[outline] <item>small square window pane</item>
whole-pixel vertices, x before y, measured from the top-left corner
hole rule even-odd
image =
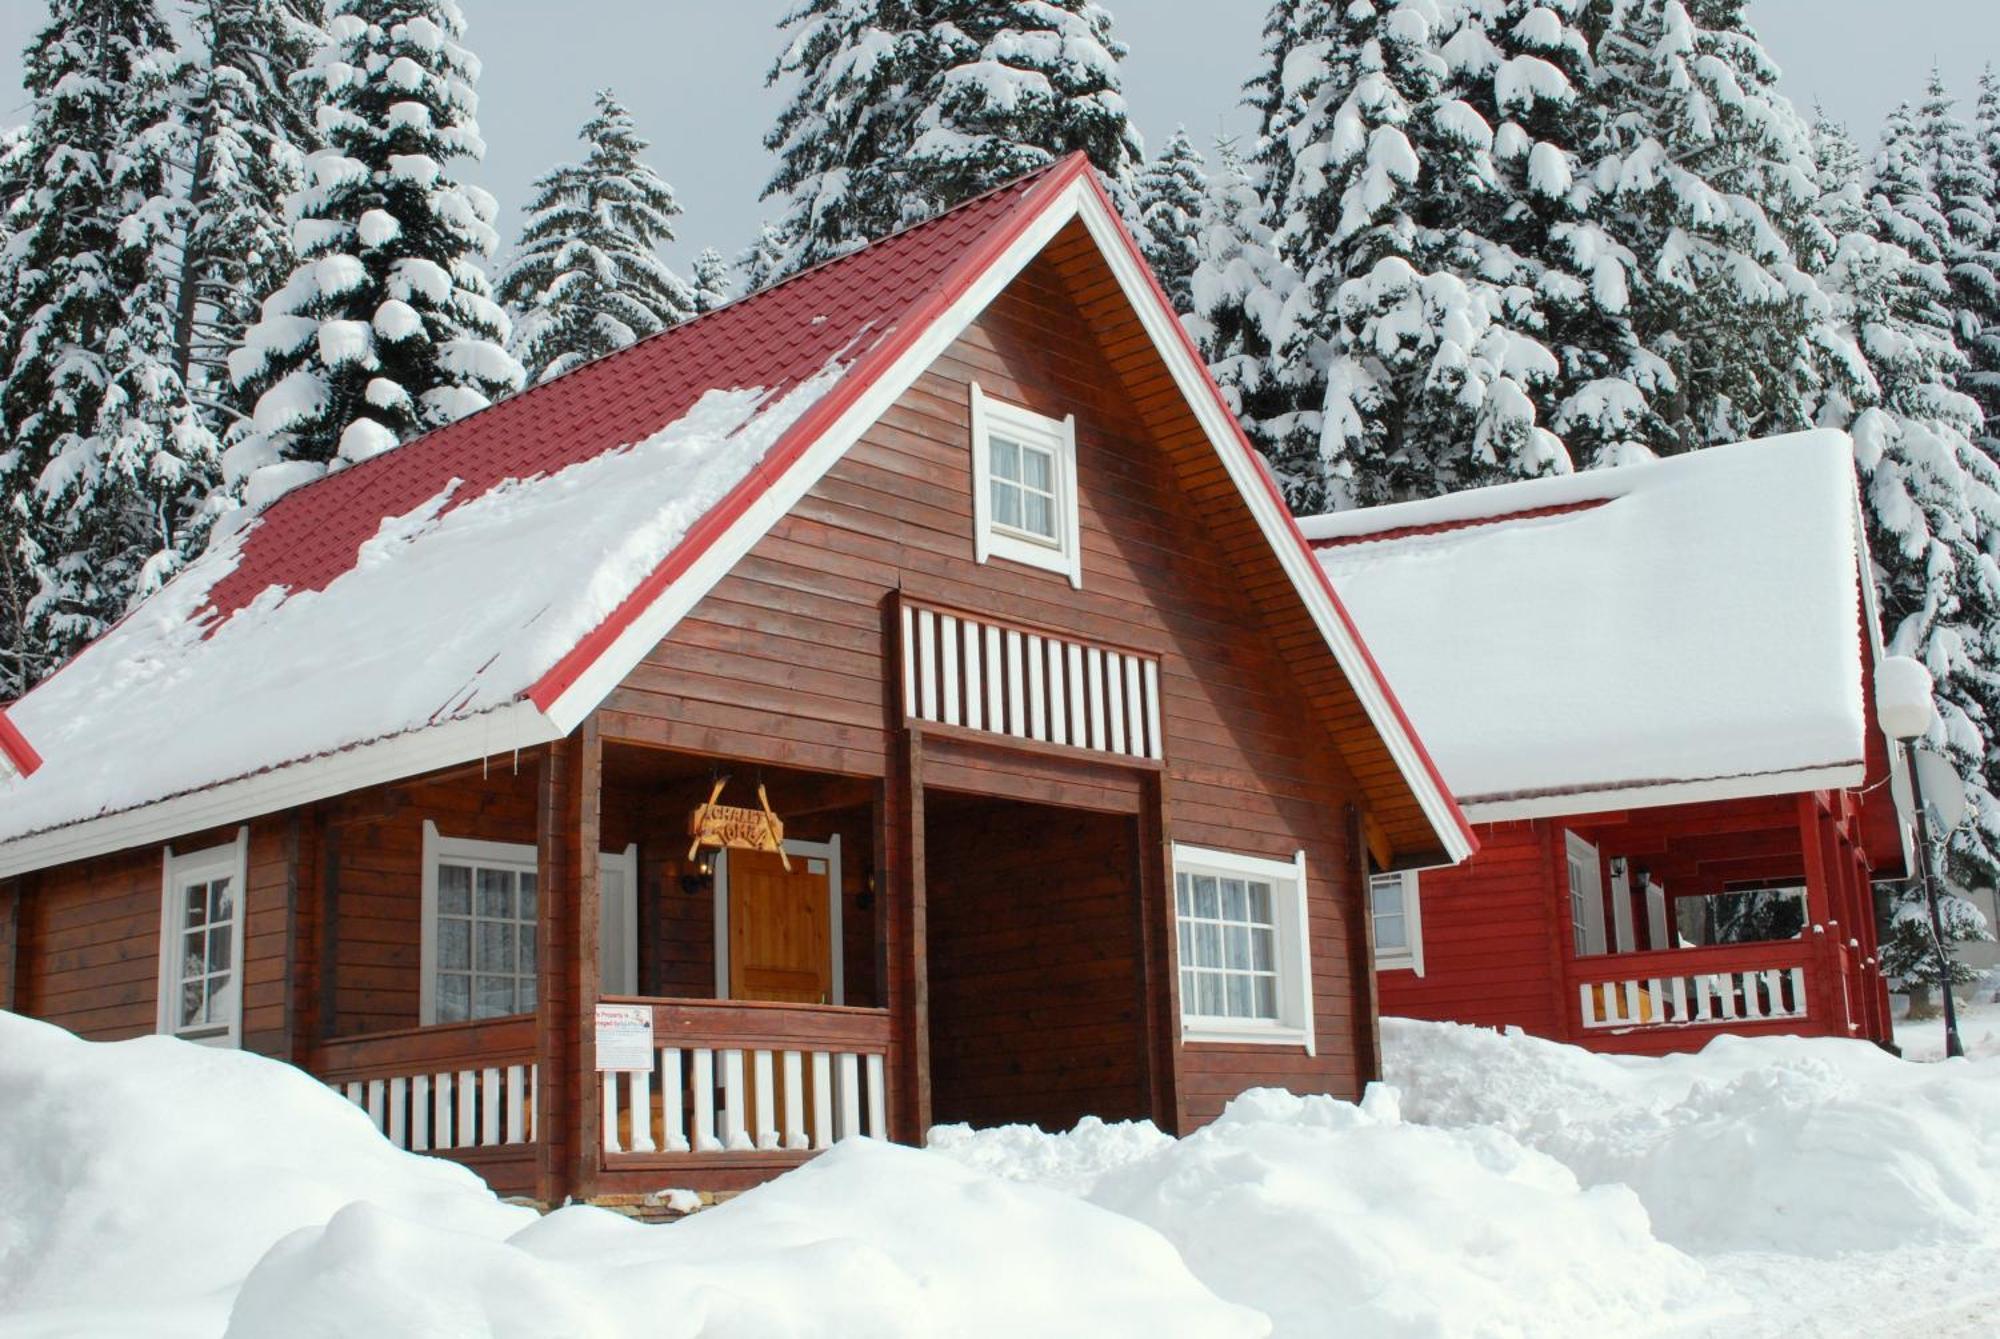
[[[1279,1018],[1276,994],[1276,979],[1268,976],[1255,978],[1255,1016],[1275,1020]]]
[[[1209,1016],[1222,1016],[1224,1012],[1224,994],[1221,976],[1215,973],[1200,973],[1198,990],[1200,1005],[1198,1013]]]
[[[185,925],[190,928],[198,927],[204,924],[206,919],[207,888],[206,884],[196,883],[187,886],[184,891],[185,915]]]
[[[524,977],[516,981],[516,1012],[532,1012],[536,1006],[536,980],[532,977]]]
[[[1022,498],[1023,513],[1019,528],[1052,540],[1057,536],[1052,498],[1034,493],[1023,493]]]
[[[442,1022],[459,1021],[469,1018],[469,977],[462,974],[440,974],[437,980],[436,1005],[437,1019]]]
[[[234,1011],[235,999],[232,975],[226,971],[209,979],[207,995],[206,1021],[211,1023],[226,1022]]]
[[[1180,983],[1181,1005],[1183,1013],[1197,1012],[1198,990],[1198,974],[1191,970],[1182,970]]]
[[[1222,914],[1224,919],[1243,922],[1247,917],[1247,900],[1245,886],[1240,880],[1229,879],[1220,881]]]
[[[1198,916],[1213,919],[1219,915],[1219,904],[1216,879],[1211,876],[1195,876],[1194,886],[1195,911]]]
[[[468,866],[444,864],[438,870],[438,903],[441,914],[463,916],[471,914],[471,871]]]
[[[1225,944],[1227,956],[1226,965],[1233,970],[1247,970],[1251,967],[1250,932],[1247,927],[1236,925],[1226,927]]]
[[[206,937],[203,931],[197,930],[184,936],[182,969],[181,974],[183,980],[198,978],[206,974],[207,968],[205,948]]]
[[[1191,914],[1191,898],[1189,880],[1189,876],[1183,873],[1176,876],[1177,907],[1179,915],[1184,918]]]
[[[1196,928],[1196,965],[1205,968],[1220,968],[1222,964],[1221,927],[1213,924],[1199,924]]]
[[[482,918],[511,918],[513,914],[513,874],[507,870],[482,869],[477,870],[477,914]]]
[[[481,1018],[499,1017],[514,1012],[514,984],[512,976],[494,976],[482,975],[476,978],[474,1016]]]
[[[1252,955],[1252,965],[1256,970],[1265,971],[1275,970],[1275,934],[1272,929],[1259,927],[1251,931]]]
[[[523,926],[518,935],[519,971],[523,976],[533,976],[537,969],[537,944],[534,926]]]
[[[1400,879],[1392,878],[1378,878],[1371,881],[1372,906],[1377,914],[1399,914],[1402,906],[1402,889]]]
[[[1233,974],[1225,978],[1227,985],[1227,1017],[1244,1018],[1252,1016],[1250,977]]]
[[[213,927],[207,933],[207,957],[208,971],[213,972],[226,970],[232,965],[231,956],[230,927],[225,924]]]
[[[231,894],[231,880],[225,877],[214,881],[209,886],[209,919],[211,923],[228,921],[233,916],[233,904]]]
[[[1013,441],[999,436],[990,436],[990,466],[992,476],[996,479],[1019,483],[1021,479],[1021,447]]]
[[[512,953],[512,924],[481,921],[476,924],[475,969],[484,972],[513,972],[515,965]]]
[[[1407,932],[1404,918],[1399,914],[1392,916],[1379,916],[1376,920],[1376,941],[1378,948],[1397,949],[1408,947]]]
[[[537,917],[538,874],[534,872],[521,872],[519,876],[519,919],[532,923]]]
[[[1253,882],[1248,884],[1248,905],[1249,919],[1261,924],[1273,924],[1273,917],[1271,911],[1271,889],[1269,883]]]
[[[1023,447],[1020,460],[1021,467],[1020,480],[1027,487],[1045,494],[1053,493],[1053,457],[1045,451]]]
[[[460,918],[444,917],[439,919],[438,966],[442,969],[465,971],[470,968],[470,922]]]
[[[991,490],[994,523],[1018,529],[1022,525],[1021,496],[1019,488],[996,478],[992,483]]]

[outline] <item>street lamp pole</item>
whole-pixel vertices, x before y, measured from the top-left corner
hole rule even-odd
[[[1922,882],[1938,962],[1943,1015],[1946,1033],[1945,1055],[1949,1058],[1963,1057],[1964,1052],[1958,1030],[1951,982],[1952,964],[1947,948],[1937,890],[1928,820],[1913,738],[1904,738],[1902,743],[1911,786]]]

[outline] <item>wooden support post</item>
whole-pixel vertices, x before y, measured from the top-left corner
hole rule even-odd
[[[1806,926],[1805,931],[1812,977],[1808,991],[1810,1010],[1819,1029],[1831,1035],[1845,1035],[1845,1021],[1838,981],[1838,951],[1831,937],[1839,931],[1827,923],[1835,918],[1832,907],[1824,814],[1816,794],[1809,793],[1798,796],[1798,819],[1806,877]]]
[[[17,972],[19,929],[21,917],[21,904],[24,894],[24,880],[17,877],[0,882],[0,1009],[12,1011],[17,1007]]]
[[[579,823],[580,742],[575,735],[552,743],[541,753],[537,783],[538,967],[536,1023],[537,1095],[536,1198],[553,1208],[572,1193],[579,1110],[573,1086],[576,1063],[575,907],[575,836]]]
[[[1546,926],[1550,939],[1551,988],[1556,1041],[1581,1042],[1583,1030],[1579,998],[1570,988],[1570,967],[1577,959],[1570,915],[1567,845],[1564,830],[1554,823],[1538,819],[1533,821],[1540,832],[1547,874],[1546,895],[1543,902]]]
[[[1366,983],[1364,998],[1365,1015],[1356,1029],[1356,1049],[1365,1048],[1365,1054],[1357,1054],[1356,1063],[1363,1085],[1384,1078],[1380,1020],[1379,982],[1375,969],[1375,945],[1372,903],[1370,858],[1371,848],[1366,838],[1370,821],[1363,810],[1351,803],[1346,808],[1345,834],[1351,851],[1350,867],[1358,887],[1357,900],[1348,903],[1359,907],[1359,932],[1345,936],[1352,947],[1349,968],[1352,980]],[[1336,878],[1333,890],[1336,906],[1343,901]],[[1308,890],[1300,889],[1301,896],[1306,896]],[[1312,998],[1318,1000],[1319,992],[1315,991]]]
[[[1135,869],[1141,970],[1137,984],[1140,996],[1142,1076],[1152,1121],[1163,1130],[1177,1134],[1188,1127],[1180,1038],[1179,971],[1175,896],[1165,773],[1151,775],[1143,786],[1136,823]]]
[[[595,1007],[601,991],[600,868],[602,797],[602,748],[597,719],[592,715],[581,726],[573,765],[576,781],[564,827],[570,842],[571,933],[574,1046],[573,1090],[577,1102],[571,1195],[586,1200],[597,1193],[603,1150],[599,1135],[604,1089],[595,1065]]]
[[[899,747],[884,794],[886,872],[878,896],[886,901],[884,924],[886,1007],[890,1010],[893,1043],[899,1058],[892,1087],[896,1099],[889,1118],[892,1137],[905,1143],[921,1143],[931,1125],[931,1100],[923,768],[923,744],[919,731],[900,731]]]

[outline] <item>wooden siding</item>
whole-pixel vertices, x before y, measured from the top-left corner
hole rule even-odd
[[[1143,1080],[1137,856],[1131,819],[1003,802],[940,804],[934,799],[927,818],[930,1012],[934,1120],[988,1125],[1023,1122],[1061,1130],[1092,1113],[1109,1120],[1150,1116]]]
[[[1273,1081],[1354,1095],[1376,1065],[1357,948],[1363,942],[1356,868],[1343,814],[1365,794],[1354,769],[1378,776],[1380,744],[1344,684],[1295,595],[1273,583],[1274,565],[1243,506],[1211,478],[1201,481],[1186,421],[1166,443],[1162,406],[1133,399],[1134,378],[1166,375],[1154,354],[1108,353],[1113,333],[1091,329],[1109,273],[1093,274],[1070,238],[1035,261],[607,699],[601,718],[607,738],[786,766],[879,778],[901,764],[892,728],[900,677],[886,618],[892,594],[1160,655],[1166,837],[1277,859],[1308,852],[1318,1056],[1271,1048],[1189,1047],[1183,1059],[1188,1113],[1205,1118],[1242,1087]],[[987,394],[1050,415],[1076,414],[1083,588],[1057,574],[973,557],[968,387],[976,379]],[[1147,789],[1133,773],[1017,751],[1005,756],[925,727],[924,784],[1134,813]],[[889,849],[926,864],[932,877],[967,853]],[[1395,841],[1410,842],[1408,821],[1382,813]],[[894,962],[896,926],[883,939]]]

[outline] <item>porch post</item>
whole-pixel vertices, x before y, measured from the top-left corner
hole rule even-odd
[[[586,1029],[580,967],[586,950],[579,942],[579,905],[584,861],[580,858],[587,752],[595,751],[595,734],[578,733],[551,743],[542,754],[537,784],[538,966],[536,1024],[537,1082],[537,1199],[553,1207],[572,1195],[587,1193],[589,1179],[595,1175],[597,1146],[590,1138],[589,1115],[595,1113],[595,1093],[587,1115],[580,1099],[593,1085],[578,1084],[581,1070],[594,1067],[594,1029]]]
[[[1177,1134],[1188,1127],[1181,1049],[1179,1042],[1180,1012],[1170,825],[1166,807],[1167,783],[1164,773],[1150,776],[1142,787],[1136,826],[1137,848],[1136,855],[1141,973],[1139,983],[1143,1035],[1141,1058],[1151,1119],[1162,1129]]]
[[[1844,1034],[1846,1020],[1838,980],[1838,950],[1829,935],[1839,932],[1837,926],[1831,928],[1830,865],[1827,855],[1825,819],[1816,794],[1808,793],[1798,796],[1798,820],[1806,877],[1807,939],[1813,979],[1808,993],[1812,1012],[1818,1015],[1820,1028],[1838,1035]]]
[[[884,789],[883,844],[888,868],[881,893],[886,986],[884,1002],[890,1013],[892,1043],[896,1056],[890,1128],[892,1137],[904,1143],[920,1143],[930,1127],[932,1110],[928,1004],[924,792],[922,776],[923,745],[919,731],[903,728]]]
[[[1360,1057],[1365,1081],[1380,1081],[1384,1076],[1380,1021],[1379,980],[1374,966],[1376,951],[1369,850],[1365,838],[1364,813],[1358,806],[1350,803],[1346,808],[1346,833],[1351,853],[1350,866],[1358,881],[1361,934],[1349,936],[1350,941],[1359,943],[1359,959],[1349,963],[1355,979],[1366,982],[1367,1023],[1361,1036],[1365,1041],[1370,1054]]]
[[[1578,997],[1570,988],[1571,967],[1575,960],[1575,947],[1571,930],[1566,842],[1563,829],[1553,822],[1536,818],[1534,823],[1542,828],[1545,866],[1548,873],[1547,894],[1543,901],[1545,921],[1550,937],[1552,976],[1551,988],[1554,1004],[1554,1040],[1566,1042],[1577,1042],[1581,1019]]]
[[[16,1006],[16,984],[20,910],[24,881],[16,877],[0,882],[0,1009],[12,1011]]]

